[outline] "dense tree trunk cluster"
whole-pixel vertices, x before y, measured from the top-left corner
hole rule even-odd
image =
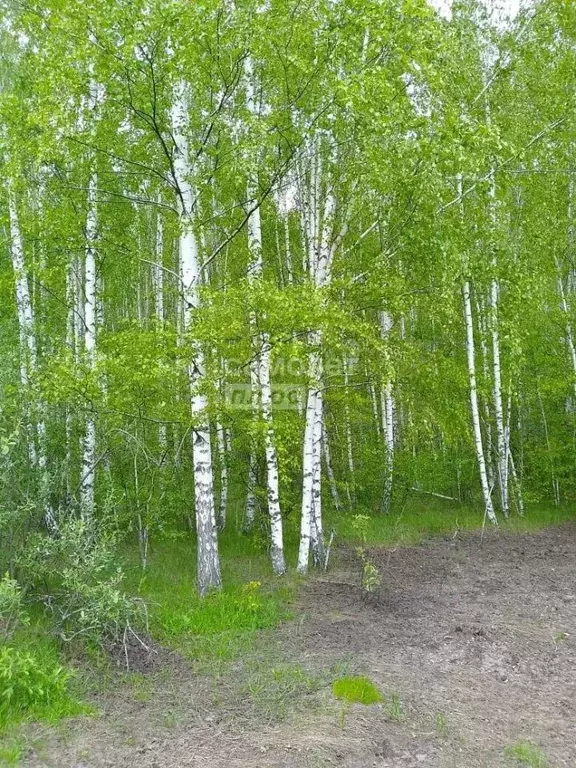
[[[574,499],[576,403],[574,195],[576,7],[561,0],[535,0],[510,20],[496,15],[480,0],[459,0],[443,15],[428,0],[310,2],[131,2],[49,2],[3,7],[0,118],[1,305],[0,430],[3,466],[0,505],[28,509],[26,526],[53,536],[64,517],[98,518],[112,512],[125,532],[137,528],[142,543],[172,527],[190,524],[196,537],[198,591],[203,595],[221,586],[218,533],[232,526],[247,535],[265,532],[274,573],[286,573],[285,531],[299,534],[297,571],[326,566],[325,515],[394,514],[398,498],[415,490],[472,504],[491,522],[524,511],[523,497],[560,503]]]

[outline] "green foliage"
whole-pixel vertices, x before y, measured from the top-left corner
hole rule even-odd
[[[541,750],[535,745],[529,742],[521,742],[511,746],[507,747],[504,751],[505,756],[515,761],[520,766],[527,768],[549,768],[550,764]]]
[[[273,627],[278,623],[279,615],[277,603],[268,595],[262,593],[260,582],[250,582],[239,589],[211,594],[188,611],[169,617],[164,626],[165,631],[169,636],[184,633],[195,635],[211,635],[225,633],[243,633]]]
[[[191,658],[205,661],[229,659],[247,653],[259,631],[272,628],[289,617],[293,586],[289,581],[278,581],[270,577],[267,555],[250,537],[225,531],[221,541],[221,557],[226,586],[221,592],[211,594],[202,600],[195,591],[195,560],[190,556],[192,544],[188,536],[172,540],[159,540],[151,551],[149,564],[144,576],[140,579],[134,547],[124,553],[133,566],[128,568],[128,585],[144,599],[149,607],[151,633],[164,642],[177,648]]]
[[[48,657],[39,656],[26,650],[4,645],[0,647],[0,729],[25,717],[31,719],[35,718],[56,719],[80,711],[79,706],[72,697],[69,690],[71,672],[56,664]]]
[[[338,517],[328,516],[329,524],[334,527],[341,538],[355,544],[361,542],[366,545],[415,545],[428,538],[439,536],[453,536],[463,532],[477,530],[482,527],[482,516],[476,508],[448,501],[422,499],[415,496],[406,502],[400,514],[385,515],[378,514],[362,515],[366,519],[362,524],[362,531],[359,530],[354,516],[345,515]],[[529,504],[523,517],[512,516],[507,520],[500,520],[501,531],[518,532],[529,532],[571,521],[576,518],[576,509],[573,505],[558,507],[540,504]]]
[[[332,688],[335,697],[349,703],[360,703],[368,706],[383,701],[383,696],[373,683],[367,677],[359,676],[347,676],[334,681]]]
[[[20,737],[11,735],[9,738],[4,737],[0,746],[0,768],[7,768],[19,765],[25,749],[25,741]]]
[[[17,629],[27,626],[30,622],[30,618],[24,608],[22,601],[22,591],[20,585],[6,573],[0,582],[0,642],[10,640]]]
[[[104,524],[82,519],[71,519],[62,523],[57,536],[38,535],[20,556],[19,564],[23,575],[37,595],[45,604],[53,619],[57,633],[65,642],[77,638],[98,643],[105,641],[124,642],[127,632],[134,628],[146,625],[147,616],[145,604],[141,599],[131,597],[123,591],[124,572],[117,563],[116,536]]]
[[[241,693],[248,697],[251,705],[257,713],[263,715],[268,721],[272,718],[276,719],[283,719],[295,710],[304,706],[307,712],[313,705],[315,696],[326,686],[332,670],[317,672],[308,671],[301,663],[286,662],[281,664],[260,665],[249,673],[248,679],[241,689]]]
[[[355,550],[362,563],[362,574],[361,585],[364,592],[369,593],[373,592],[380,586],[381,580],[381,576],[379,571],[370,558],[369,554],[364,546],[358,546]],[[365,543],[370,519],[368,515],[357,514],[352,517],[351,526],[357,536]]]

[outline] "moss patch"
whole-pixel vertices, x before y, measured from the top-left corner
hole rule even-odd
[[[350,703],[360,703],[367,706],[383,701],[383,696],[373,683],[367,677],[359,676],[349,676],[340,678],[333,683],[332,690],[335,697]]]

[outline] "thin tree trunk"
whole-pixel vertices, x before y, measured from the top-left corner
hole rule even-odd
[[[325,546],[323,530],[322,513],[321,480],[321,466],[323,423],[323,394],[320,388],[316,396],[313,433],[313,461],[312,484],[312,539],[311,544],[315,567],[323,567],[325,560]],[[322,359],[319,355],[319,362],[320,371],[319,380],[322,380]]]
[[[504,516],[508,518],[509,512],[508,485],[508,450],[504,420],[502,397],[501,364],[500,357],[499,325],[498,318],[498,303],[499,289],[498,282],[495,278],[491,280],[490,299],[493,372],[493,390],[494,406],[497,436],[497,459],[501,506]]]
[[[163,263],[164,239],[163,220],[159,210],[156,217],[156,227],[155,262],[152,275],[153,279],[155,312],[157,326],[158,330],[162,330],[164,326],[164,274]],[[158,429],[158,441],[161,457],[161,463],[165,465],[167,457],[167,427],[165,423],[160,423]],[[162,202],[160,193],[158,196],[158,203]]]
[[[18,316],[20,343],[20,375],[25,398],[33,403],[34,399],[32,392],[33,379],[37,369],[37,345],[33,311],[25,265],[24,251],[15,198],[10,187],[8,192],[10,235],[10,249],[13,269],[15,277],[17,316]],[[47,464],[46,432],[42,404],[38,402],[39,413],[35,424],[33,411],[28,401],[25,412],[29,459],[32,467],[38,469],[40,478],[40,493],[44,509],[44,517],[47,527],[51,530],[56,529],[56,521],[49,500],[49,480]],[[35,438],[37,433],[38,444],[36,447]]]
[[[279,497],[279,473],[273,421],[270,364],[271,351],[268,334],[262,330],[259,335],[258,342],[260,347],[255,356],[256,374],[252,379],[253,385],[259,386],[260,404],[261,414],[266,427],[265,440],[266,473],[268,510],[271,529],[271,560],[274,573],[281,576],[285,571],[283,539],[283,525]],[[247,188],[248,230],[248,244],[250,256],[249,278],[252,282],[261,281],[263,270],[263,250],[260,208],[257,197],[257,181],[255,173],[251,173]],[[245,84],[248,109],[256,118],[258,114],[254,94],[252,64],[250,56],[245,58]],[[255,316],[251,320],[252,328],[257,328],[257,320]]]
[[[220,492],[218,516],[217,520],[219,529],[224,530],[226,524],[227,512],[228,486],[227,446],[225,431],[219,420],[216,424],[216,439],[218,452],[220,475]]]
[[[385,467],[384,488],[382,502],[382,511],[386,514],[390,513],[391,505],[394,469],[395,435],[394,421],[395,405],[392,382],[389,378],[384,387],[382,394],[382,410],[385,452]],[[383,340],[387,339],[393,326],[393,319],[387,311],[381,311],[380,318],[381,336]]]
[[[497,524],[497,520],[492,503],[491,494],[487,476],[480,422],[477,391],[474,334],[470,285],[466,280],[463,286],[463,294],[466,330],[466,342],[471,409],[476,453],[486,514],[492,523]]]
[[[325,463],[327,476],[334,505],[334,508],[337,513],[341,512],[342,506],[338,490],[331,458],[331,454],[327,431],[325,417],[322,423],[322,447]]]
[[[87,366],[93,373],[96,363],[96,319],[97,297],[96,264],[97,218],[96,202],[97,186],[97,177],[94,171],[90,174],[88,189],[88,208],[85,234],[86,238],[84,284],[84,346]],[[95,419],[93,410],[89,409],[87,413],[82,449],[82,474],[80,488],[80,497],[82,514],[90,519],[94,514],[96,446],[96,432]]]
[[[321,500],[321,460],[323,427],[322,388],[322,332],[318,329],[307,334],[310,347],[308,357],[309,379],[303,449],[303,471],[300,545],[297,568],[298,572],[307,572],[310,547],[312,543],[315,564],[325,566],[325,547],[323,535]],[[305,248],[305,264],[316,287],[323,288],[330,284],[333,258],[348,229],[349,210],[344,214],[339,233],[335,231],[336,202],[333,190],[329,185],[323,191],[319,136],[315,136],[308,144],[308,168],[306,172],[300,165],[298,174],[301,226]]]
[[[193,425],[193,462],[197,543],[197,586],[201,595],[206,595],[210,590],[221,588],[221,578],[213,488],[213,469],[209,426],[207,422],[207,398],[200,388],[204,378],[204,358],[201,346],[196,344],[188,369]],[[197,239],[193,227],[195,195],[190,178],[194,170],[188,148],[189,117],[188,108],[188,97],[189,85],[181,80],[176,86],[171,114],[172,132],[175,144],[174,161],[174,179],[178,187],[180,208],[180,257],[184,312],[184,331],[190,331],[193,311],[200,307],[200,269]]]
[[[486,439],[486,458],[487,472],[489,487],[491,488],[495,485],[493,459],[493,446],[491,417],[489,399],[482,396]],[[482,362],[482,370],[485,382],[490,382],[489,367],[489,355],[488,353],[486,323],[484,317],[485,311],[484,302],[477,298],[476,304],[479,334],[479,339]]]
[[[303,573],[307,572],[312,538],[312,527],[314,519],[313,498],[314,464],[314,437],[315,419],[318,396],[318,385],[311,384],[308,388],[306,411],[306,418],[303,448],[303,471],[300,542],[297,568],[298,572]],[[309,362],[311,383],[318,380],[318,361],[317,356],[312,355]]]
[[[506,518],[509,514],[508,469],[508,448],[502,399],[502,385],[498,307],[499,301],[499,282],[496,274],[497,266],[495,251],[492,260],[493,273],[490,286],[490,326],[492,342],[493,380],[493,394],[497,439],[497,456],[498,478],[502,512]],[[494,232],[496,233],[497,218],[496,183],[493,169],[490,176],[490,214]]]
[[[558,294],[559,293],[561,309],[565,317],[565,338],[569,353],[572,368],[573,378],[572,386],[574,393],[576,406],[576,348],[572,324],[570,320],[570,313],[559,265],[556,262]]]

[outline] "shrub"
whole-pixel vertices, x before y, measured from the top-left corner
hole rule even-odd
[[[79,519],[71,519],[62,523],[57,537],[37,536],[20,559],[20,564],[33,588],[53,616],[58,635],[66,642],[80,636],[102,645],[104,641],[125,642],[127,633],[135,634],[134,627],[146,623],[146,608],[142,599],[130,597],[121,589],[125,574],[118,565],[115,536],[101,523]]]
[[[10,646],[0,646],[0,728],[13,720],[19,719],[24,715],[35,717],[68,715],[78,709],[68,692],[68,684],[71,676],[70,672],[48,660]]]
[[[20,627],[29,624],[29,618],[22,604],[22,591],[20,586],[7,572],[0,582],[0,640],[5,642],[11,638],[16,630]]]

